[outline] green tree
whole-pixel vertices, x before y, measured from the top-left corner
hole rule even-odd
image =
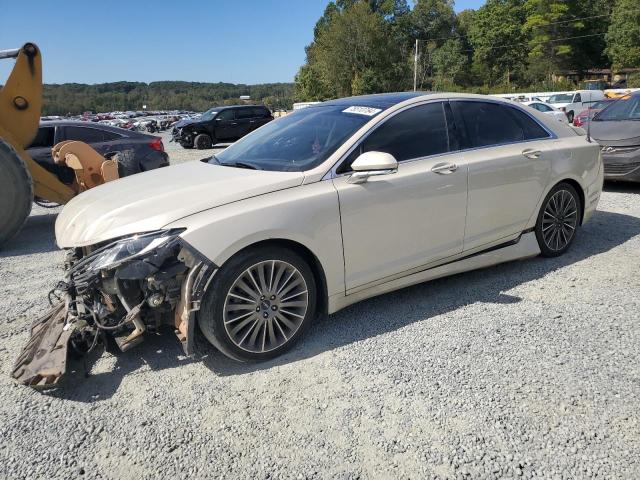
[[[579,71],[591,68],[606,68],[610,66],[609,60],[606,54],[606,41],[603,33],[608,30],[610,23],[610,17],[614,1],[609,0],[572,0],[570,12],[571,18],[580,18],[581,28],[575,28],[574,34],[582,37],[571,40],[573,51],[570,60],[565,67]]]
[[[524,34],[522,27],[525,18],[522,0],[489,0],[475,14],[474,22],[469,29],[469,38],[474,49],[473,60],[475,73],[485,84],[492,85],[509,83],[514,79],[521,78],[526,66],[527,51]]]
[[[453,38],[448,40],[439,48],[435,52],[433,56],[435,75],[434,88],[441,90],[460,83],[461,76],[468,67],[468,58],[463,51],[463,44],[461,38]]]
[[[402,70],[395,63],[390,25],[383,16],[373,11],[368,2],[356,1],[344,6],[331,16],[331,20],[318,29],[318,35],[307,49],[307,63],[299,72],[297,78],[297,92],[301,95],[300,99],[305,100],[386,91],[394,88],[401,80]]]
[[[546,78],[567,66],[574,51],[570,38],[576,36],[576,32],[585,26],[579,21],[567,21],[571,5],[565,0],[526,0],[524,7],[526,14],[526,19],[523,26],[523,31],[528,36],[529,50],[528,56],[529,66],[528,73],[532,80],[537,81]]]
[[[606,37],[606,52],[609,57],[614,68],[635,68],[640,67],[640,6],[637,0],[617,0],[612,12],[611,21]]]
[[[418,68],[418,84],[421,89],[426,85],[432,88],[435,71],[435,60],[437,56],[442,60],[442,55],[438,56],[437,51],[450,38],[454,37],[454,30],[456,19],[452,0],[418,0],[411,13],[410,34],[412,38],[420,40],[420,54]]]

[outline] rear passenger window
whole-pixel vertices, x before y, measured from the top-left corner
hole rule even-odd
[[[452,105],[457,112],[458,118],[462,118],[466,127],[469,147],[481,147],[512,143],[541,138],[548,138],[549,134],[536,122],[526,114],[518,109],[494,103],[473,101],[453,101]]]
[[[102,131],[104,140],[102,141],[111,141],[116,140],[120,138],[122,138],[122,136],[116,133],[108,131]]]
[[[236,118],[239,119],[244,119],[251,118],[255,117],[254,112],[255,110],[252,108],[241,108],[236,111]]]
[[[52,147],[54,143],[55,133],[55,127],[40,127],[36,136],[29,148],[35,148]]]
[[[65,136],[67,140],[72,140],[81,141],[87,143],[96,143],[104,141],[103,131],[97,129],[84,127],[74,126],[66,126],[65,129]]]
[[[257,108],[253,108],[253,117],[260,118],[264,118],[268,116],[269,114],[268,110],[264,108],[260,107],[255,107]]]
[[[424,157],[447,152],[449,151],[449,141],[442,101],[413,107],[394,116],[386,121],[364,140],[362,152],[371,151],[379,151],[392,154],[398,162],[406,160]]]
[[[513,108],[509,108],[509,113],[514,116],[517,122],[523,130],[523,134],[524,140],[531,140],[548,138],[551,135],[527,114],[518,109]]]

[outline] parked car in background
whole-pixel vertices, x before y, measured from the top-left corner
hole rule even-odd
[[[48,170],[58,175],[64,183],[72,183],[75,177],[73,170],[66,166],[55,163],[51,154],[51,150],[54,145],[65,140],[75,140],[85,142],[103,156],[113,153],[121,153],[118,166],[120,175],[122,177],[145,171],[151,170],[169,165],[169,159],[161,139],[154,136],[97,123],[73,121],[49,121],[41,123],[35,139],[27,150],[30,156]]]
[[[71,201],[56,220],[57,245],[70,249],[64,287],[65,302],[39,321],[50,323],[52,331],[68,329],[67,342],[84,345],[103,332],[115,336],[124,351],[133,345],[126,343],[164,324],[173,326],[187,353],[193,352],[196,327],[221,353],[241,361],[268,360],[290,349],[319,314],[336,312],[355,302],[414,284],[515,259],[540,255],[553,258],[568,251],[581,225],[589,220],[598,205],[603,180],[599,146],[572,128],[525,106],[481,95],[405,92],[338,99],[301,109],[260,128],[204,162],[189,162],[103,185]],[[23,383],[35,384],[31,376],[45,378],[36,366],[62,372],[33,339],[26,348],[38,354],[20,356],[28,361],[14,370]],[[60,311],[72,326],[56,320]],[[58,381],[50,373],[46,382]],[[56,359],[65,359],[56,349]],[[82,314],[74,314],[81,303]]]
[[[584,127],[589,121],[589,119],[594,117],[597,113],[616,100],[615,98],[606,98],[603,100],[601,100],[594,103],[588,108],[580,112],[575,116],[573,121],[573,125],[579,127]]]
[[[528,102],[524,102],[524,104],[540,112],[548,115],[563,123],[569,123],[567,117],[565,113],[549,104],[541,101],[530,101]]]
[[[565,113],[570,123],[572,123],[576,114],[587,108],[592,104],[605,98],[604,92],[600,90],[578,90],[578,91],[555,94],[550,97],[548,102]]]
[[[259,105],[243,105],[237,106],[213,107],[196,118],[182,121],[177,123],[172,130],[172,139],[177,142],[185,148],[207,149],[221,141],[235,141],[263,125],[273,120],[273,116],[267,107]]]
[[[617,100],[606,107],[592,118],[590,129],[591,137],[601,145],[604,165],[605,178],[612,180],[620,180],[640,182],[640,91]]]

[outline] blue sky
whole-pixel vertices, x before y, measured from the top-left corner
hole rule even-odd
[[[255,83],[292,81],[299,67],[304,61],[304,47],[312,40],[314,24],[321,15],[329,0],[157,0],[153,1],[119,0],[30,0],[0,0],[0,49],[15,48],[27,41],[37,42],[43,53],[45,83],[98,83],[125,80],[132,81],[181,80],[210,82]],[[456,10],[479,7],[485,0],[456,0]],[[0,61],[0,85],[6,78],[13,63],[9,60]]]

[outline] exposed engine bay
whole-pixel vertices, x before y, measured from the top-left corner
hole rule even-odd
[[[49,293],[50,310],[32,324],[30,339],[15,363],[12,375],[18,382],[37,388],[49,388],[55,386],[66,372],[68,351],[83,355],[112,340],[122,352],[126,351],[143,341],[145,332],[154,332],[164,325],[173,326],[186,354],[192,355],[195,324],[195,313],[199,308],[203,293],[217,268],[179,238],[180,230],[164,230],[130,236],[88,247],[74,248],[67,251],[64,279]]]

